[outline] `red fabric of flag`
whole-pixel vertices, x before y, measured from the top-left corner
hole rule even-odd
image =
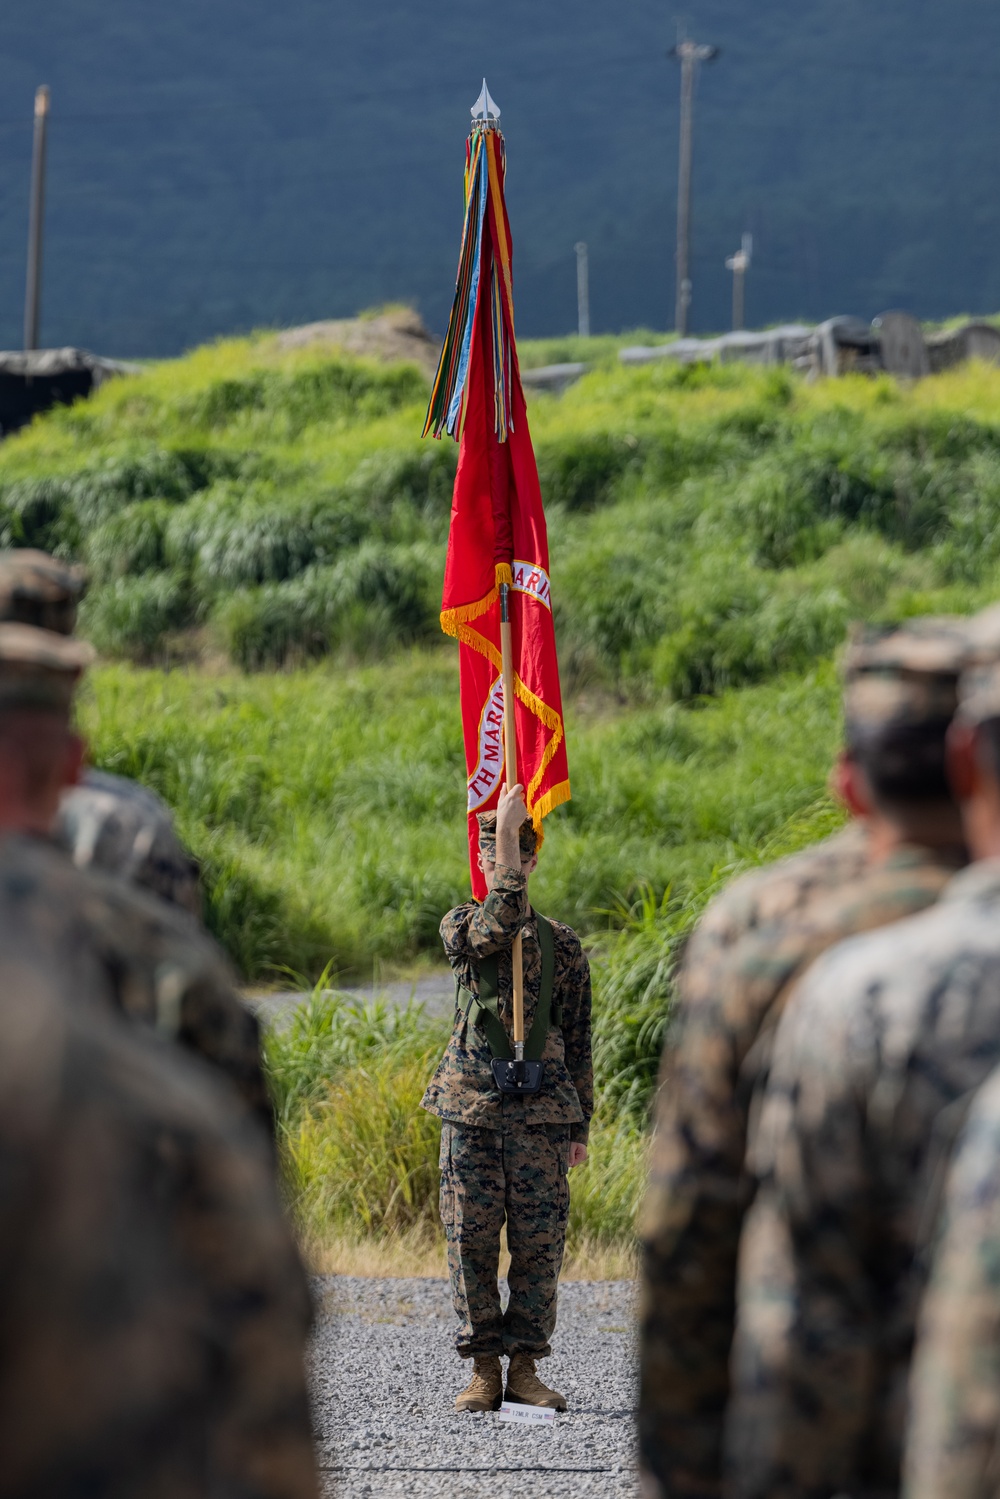
[[[491,130],[479,138],[489,185],[482,219],[478,291],[469,321],[468,358],[461,410],[459,461],[454,491],[441,614],[442,628],[459,639],[461,701],[466,755],[470,865],[474,894],[481,900],[487,892],[478,863],[478,813],[496,806],[504,775],[503,702],[499,586],[508,582],[514,671],[518,778],[525,788],[527,807],[540,835],[542,819],[570,795],[558,667],[552,615],[547,538],[540,487],[517,364],[510,300],[510,238],[503,198],[502,138]]]

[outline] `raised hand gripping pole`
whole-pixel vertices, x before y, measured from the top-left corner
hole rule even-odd
[[[518,783],[515,720],[515,699],[513,659],[509,613],[509,585],[503,582],[500,587],[502,677],[504,693],[504,733],[506,786],[511,787]],[[524,1021],[522,934],[518,931],[512,947],[513,1019],[513,1039],[515,1063],[523,1065],[525,1040]]]

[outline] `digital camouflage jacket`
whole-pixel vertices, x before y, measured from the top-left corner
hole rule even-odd
[[[683,995],[689,973],[704,973],[707,964],[753,930],[788,918],[828,891],[840,889],[862,872],[867,860],[867,832],[863,822],[851,821],[841,830],[817,843],[761,868],[749,870],[731,881],[706,907],[687,945],[678,991]]]
[[[978,1094],[950,1168],[941,1234],[920,1316],[910,1384],[910,1410],[905,1451],[903,1493],[907,1499],[993,1499],[997,1491],[997,1454],[1000,1449],[1000,1176],[1000,1071],[994,1071]]]
[[[769,923],[755,919],[741,938],[726,945],[692,945],[685,965],[678,1013],[665,1050],[641,1232],[644,1251],[641,1354],[640,1438],[643,1463],[669,1495],[718,1491],[722,1475],[722,1447],[736,1309],[737,1262],[742,1226],[753,1192],[743,1167],[753,1105],[766,1078],[774,1029],[791,985],[820,953],[843,937],[896,921],[934,902],[957,867],[957,861],[913,847],[899,850],[887,861],[868,870],[857,866],[865,843],[851,834],[819,846],[814,862],[802,854],[775,869],[772,888],[756,873],[755,911],[773,913]]]
[[[0,882],[16,905],[26,930],[34,933],[41,947],[63,952],[68,963],[83,962],[86,954],[104,975],[99,989],[124,1016],[150,1026],[223,1072],[267,1130],[273,1131],[273,1115],[261,1065],[259,1025],[237,994],[234,975],[224,954],[190,915],[112,876],[76,869],[65,852],[41,838],[11,835],[0,837]]]
[[[0,1170],[0,1499],[69,1499],[87,1493],[110,1499],[214,1499],[223,1494],[269,1499],[316,1499],[318,1487],[304,1369],[310,1310],[307,1282],[279,1201],[270,1153],[260,1131],[220,1078],[145,1028],[125,1023],[101,991],[105,975],[85,948],[70,967],[60,945],[42,948],[22,920],[21,901],[8,873],[0,882]]]
[[[90,769],[78,785],[64,792],[54,832],[55,841],[66,848],[78,868],[113,875],[148,890],[200,918],[202,913],[198,865],[179,840],[169,807],[153,792],[133,780]]]
[[[789,1311],[781,1388],[773,1406],[769,1465],[740,1490],[762,1496],[896,1492],[914,1325],[948,1157],[974,1091],[1000,1060],[1000,859],[975,864],[955,877],[934,910],[840,945],[812,966],[788,1004],[775,1038],[771,1075],[753,1150],[757,1174],[792,1254],[795,1296]]]
[[[424,1095],[422,1107],[448,1121],[493,1130],[508,1129],[519,1124],[568,1124],[573,1141],[586,1142],[593,1108],[593,1079],[591,1049],[591,991],[589,965],[575,931],[553,920],[554,958],[553,1003],[561,1008],[562,1026],[551,1025],[544,1053],[544,1085],[537,1095],[521,1098],[502,1095],[493,1084],[490,1049],[484,1034],[469,1022],[457,1004],[453,1032],[444,1055]],[[478,959],[497,952],[499,956],[499,1011],[509,1035],[512,1029],[512,972],[510,950],[518,929],[523,933],[525,1031],[529,1034],[540,992],[541,958],[536,926],[527,898],[527,882],[521,870],[497,864],[493,887],[482,904],[470,900],[449,912],[441,923],[441,934],[448,959],[461,986],[478,996]]]

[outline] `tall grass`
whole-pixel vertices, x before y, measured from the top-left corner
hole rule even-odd
[[[417,440],[427,385],[421,373],[305,351],[281,355],[264,339],[221,343],[103,388],[91,402],[52,413],[0,447],[0,542],[45,546],[88,561],[95,577],[82,622],[106,659],[87,688],[81,714],[100,766],[146,781],[167,798],[205,873],[207,920],[248,977],[281,979],[288,968],[332,983],[440,961],[439,917],[467,893],[461,740],[454,647],[433,644],[456,450]],[[591,348],[596,368],[560,398],[532,397],[531,421],[548,513],[574,799],[550,819],[532,900],[581,930],[593,956],[597,1103],[591,1163],[573,1177],[572,1240],[578,1257],[628,1243],[642,1178],[643,1132],[682,944],[705,901],[734,871],[799,846],[837,822],[823,785],[839,731],[834,655],[850,618],[877,620],[984,605],[1000,591],[1000,372],[976,365],[908,387],[857,378],[808,386],[783,370],[618,365],[613,340]],[[304,1236],[315,1245],[363,1230],[383,1243],[436,1243],[436,1124],[416,1107],[443,1036],[416,1013],[361,1008],[318,992],[289,1027],[272,1031],[267,1047],[292,1191]],[[530,363],[577,354],[569,343],[525,351]],[[149,669],[203,652],[211,670]]]
[[[279,1124],[279,1137],[288,1190],[301,1237],[315,1263],[323,1264],[333,1247],[370,1242],[384,1246],[407,1244],[409,1254],[421,1261],[442,1241],[438,1214],[440,1121],[420,1109],[420,1099],[447,1038],[448,1026],[426,1020],[419,1007],[396,1008],[378,1004],[361,1005],[326,989],[326,974],[288,1022],[271,1024],[266,1033],[266,1061]],[[626,1261],[643,1180],[644,1142],[635,1123],[597,1123],[586,1169],[571,1174],[570,1257],[606,1264],[610,1250]]]
[[[316,975],[330,961],[341,977],[369,977],[376,968],[441,956],[437,928],[442,914],[469,892],[462,799],[464,779],[455,660],[450,644],[340,671],[324,665],[279,674],[246,676],[112,666],[97,669],[83,696],[82,719],[100,766],[150,783],[174,808],[184,835],[205,867],[209,922],[251,978],[288,967]],[[591,698],[566,705],[574,799],[551,818],[532,893],[537,905],[589,934],[620,927],[619,905],[632,906],[648,886],[657,902],[669,887],[680,919],[717,868],[750,855],[820,796],[839,725],[836,680],[829,665],[803,677],[790,677],[692,705],[622,706]]]
[[[806,667],[830,654],[850,617],[884,618],[943,602],[954,588],[989,595],[1000,581],[1000,372],[972,366],[905,389],[886,379],[807,386],[784,370],[615,365],[613,341],[596,349],[597,368],[559,398],[533,397],[531,421],[550,526],[559,637],[569,686],[595,685],[636,698],[662,691],[682,700]],[[418,440],[426,385],[420,372],[304,350],[279,355],[272,340],[224,342],[106,387],[90,402],[52,414],[3,445],[0,455],[0,537],[88,558],[97,583],[84,620],[105,654],[159,660],[176,631],[198,627],[241,669],[258,670],[329,654],[346,659],[385,654],[433,630],[455,460],[454,446]]]

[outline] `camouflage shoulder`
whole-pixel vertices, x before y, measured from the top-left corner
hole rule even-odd
[[[58,892],[65,916],[76,908],[95,929],[127,933],[129,950],[140,951],[146,942],[155,950],[171,949],[184,953],[188,967],[194,962],[212,967],[227,984],[236,983],[231,964],[221,948],[191,915],[151,893],[98,870],[79,870],[64,849],[45,839],[10,835],[0,841],[0,885],[13,881],[25,902],[47,902]]]
[[[711,901],[695,930],[688,952],[729,946],[753,929],[792,912],[817,888],[832,888],[853,877],[864,866],[867,842],[864,830],[857,822],[849,825],[818,843],[764,867],[748,871],[736,878]]]
[[[54,832],[55,840],[68,850],[78,868],[107,872],[145,888],[195,914],[200,914],[199,867],[177,834],[171,809],[153,792],[141,784],[102,772],[89,771],[80,784],[64,793]]]
[[[566,952],[575,955],[583,953],[582,942],[577,932],[569,925],[550,917],[545,917],[552,929],[555,943]]]
[[[480,903],[472,899],[458,905],[447,912],[439,924],[439,933],[447,945],[448,934],[461,929],[466,925],[478,909]]]

